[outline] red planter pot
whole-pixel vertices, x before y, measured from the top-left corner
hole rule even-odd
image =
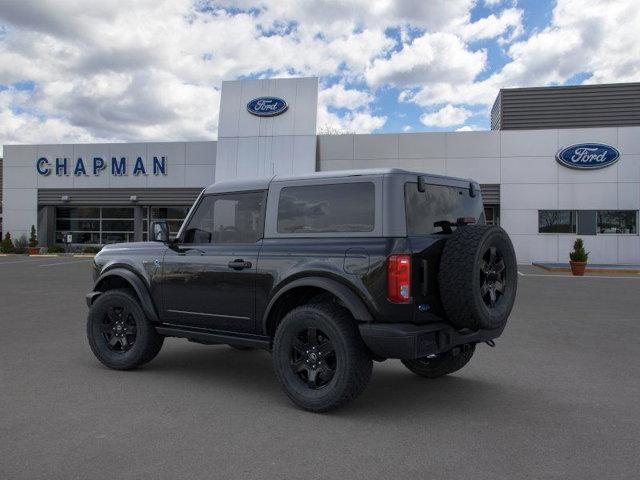
[[[586,268],[587,262],[584,262],[570,261],[570,265],[572,273],[575,276],[583,276],[585,272]]]
[[[40,247],[28,247],[28,254],[31,255],[38,255],[40,252]]]

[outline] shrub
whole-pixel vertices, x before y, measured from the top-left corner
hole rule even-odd
[[[101,249],[101,247],[95,246],[86,246],[82,249],[82,253],[87,254],[97,254]]]
[[[38,242],[37,237],[36,230],[34,225],[32,225],[31,228],[29,242],[29,247],[37,247]]]
[[[65,251],[64,247],[60,245],[55,244],[49,247],[48,248],[48,253],[65,253]]]
[[[14,243],[14,249],[15,253],[20,254],[28,253],[27,252],[28,242],[27,238],[23,233]]]
[[[13,253],[15,249],[9,232],[7,232],[4,238],[0,244],[0,252],[5,253]]]
[[[570,251],[570,259],[575,262],[586,262],[588,259],[589,252],[586,252],[584,248],[584,244],[582,239],[579,238],[575,240],[572,253]]]

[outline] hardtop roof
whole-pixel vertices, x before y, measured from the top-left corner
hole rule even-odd
[[[301,180],[307,180],[333,178],[358,177],[370,177],[390,175],[421,176],[425,176],[435,179],[451,180],[469,183],[473,180],[468,179],[432,174],[425,172],[410,171],[396,168],[377,168],[373,169],[362,169],[331,171],[324,171],[292,176],[274,176],[255,178],[227,180],[215,183],[205,188],[204,194],[219,193],[241,191],[267,190],[271,183],[287,182]]]

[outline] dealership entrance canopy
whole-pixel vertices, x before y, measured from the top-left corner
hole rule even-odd
[[[492,131],[429,133],[316,135],[318,78],[223,81],[218,141],[154,143],[23,145],[6,145],[0,172],[2,179],[2,229],[16,238],[27,234],[34,224],[42,247],[69,241],[73,245],[146,240],[150,221],[167,220],[175,232],[201,189],[217,180],[307,173],[317,171],[388,167],[475,179],[481,184],[487,222],[501,225],[512,236],[519,263],[566,261],[575,237],[583,237],[592,262],[605,263],[640,263],[640,238],[638,234],[638,211],[640,207],[640,83],[500,90],[492,111]]]

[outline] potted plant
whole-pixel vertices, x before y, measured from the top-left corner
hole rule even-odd
[[[37,245],[38,243],[35,226],[33,224],[31,227],[29,242],[29,246],[28,253],[31,255],[36,255],[40,253],[40,249]]]
[[[7,232],[4,238],[0,244],[0,252],[6,254],[10,253],[14,253],[14,249],[15,250],[11,236],[9,232]]]
[[[583,240],[579,238],[577,238],[574,243],[572,252],[570,252],[570,264],[571,270],[573,275],[578,276],[583,276],[586,268],[589,252],[585,252]]]
[[[24,234],[17,238],[14,242],[14,253],[19,254],[26,254],[28,251],[28,242],[27,238]]]

